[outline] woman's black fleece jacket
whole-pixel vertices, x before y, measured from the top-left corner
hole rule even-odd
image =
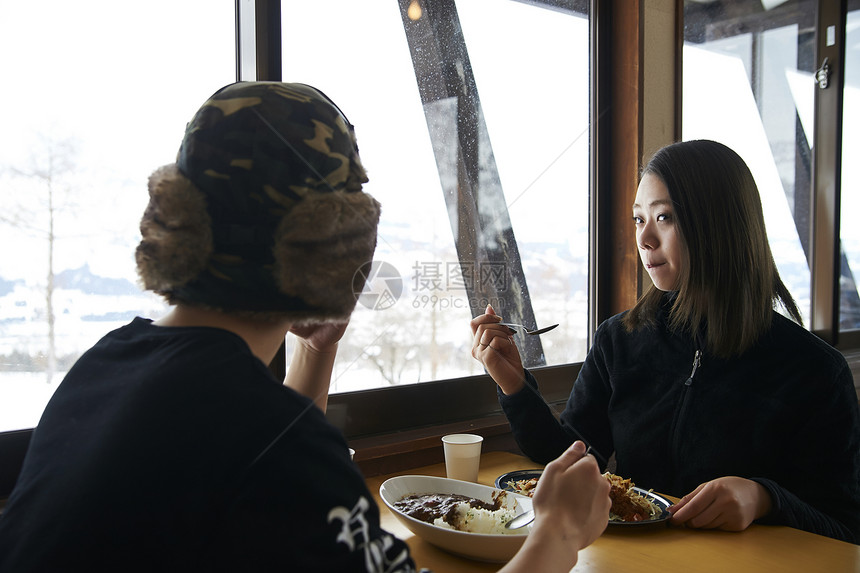
[[[638,486],[681,498],[700,484],[722,476],[737,476],[757,481],[770,492],[774,509],[758,523],[781,524],[854,543],[860,543],[860,411],[851,373],[844,356],[823,341],[775,311],[771,330],[741,357],[725,360],[709,355],[692,336],[669,331],[665,306],[658,314],[657,325],[628,333],[622,323],[623,312],[600,325],[559,422],[540,396],[534,376],[526,370],[527,388],[508,397],[499,391],[499,398],[522,452],[539,463],[549,463],[576,439],[581,439],[604,456],[616,455],[616,474],[631,479]],[[698,350],[701,356],[694,370],[694,358]]]

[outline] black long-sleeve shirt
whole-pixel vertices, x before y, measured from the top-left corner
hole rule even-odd
[[[755,480],[769,490],[774,508],[760,523],[781,524],[860,544],[860,414],[851,372],[843,356],[819,338],[774,311],[772,327],[755,346],[736,359],[725,360],[709,355],[691,336],[669,331],[664,307],[655,326],[628,333],[621,322],[623,313],[603,322],[575,383],[559,422],[540,397],[534,377],[527,372],[527,388],[509,397],[499,392],[500,401],[522,452],[536,461],[547,464],[576,439],[582,439],[605,457],[616,453],[616,473],[632,479],[639,486],[680,497],[707,481],[724,476],[737,476]],[[697,350],[700,358],[694,369]]]
[[[76,363],[52,397],[33,436],[19,480],[0,519],[0,573],[75,571],[99,572],[276,571],[383,571],[415,573],[406,544],[380,528],[379,510],[357,466],[350,461],[346,440],[311,400],[282,385],[236,334],[215,328],[162,328],[140,318],[104,337]]]

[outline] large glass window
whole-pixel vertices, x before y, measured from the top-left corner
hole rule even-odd
[[[816,60],[816,15],[819,9],[818,0],[774,0],[758,2],[723,0],[708,2],[685,1],[685,39],[683,55],[683,139],[707,138],[721,141],[738,151],[751,167],[761,193],[771,247],[783,280],[798,302],[808,327],[812,311],[810,298],[812,250],[813,163],[817,90],[826,89],[817,82],[816,72],[824,63]],[[860,268],[860,235],[851,217],[857,210],[857,165],[852,159],[858,150],[857,136],[851,126],[856,125],[858,25],[856,5],[847,20],[842,149],[841,245],[835,246],[839,287],[839,331],[860,329],[860,301],[855,274]],[[828,31],[827,46],[836,45],[836,35],[832,25]],[[833,130],[836,126],[818,126],[824,130]],[[827,335],[835,340],[836,331]],[[838,221],[827,221],[835,227]]]
[[[810,312],[809,231],[812,128],[814,86],[813,67],[815,1],[757,2],[722,0],[706,3],[687,0],[685,4],[683,63],[683,105],[682,136],[684,140],[705,138],[720,141],[738,152],[750,167],[760,191],[771,248],[782,279],[796,300],[807,324]]]
[[[235,79],[234,3],[229,0],[155,0],[141,4],[103,0],[48,0],[37,2],[0,2],[0,64],[5,81],[0,96],[0,193],[4,210],[0,216],[0,361],[0,431],[33,427],[58,383],[75,359],[107,332],[126,323],[136,315],[158,317],[165,308],[160,299],[138,289],[133,252],[139,239],[138,224],[147,200],[147,177],[157,167],[174,161],[186,122],[213,91]]]
[[[813,197],[815,187],[813,161],[816,137],[833,138],[834,125],[815,126],[817,97],[827,87],[818,83],[817,72],[825,62],[816,53],[817,12],[825,5],[816,0],[773,0],[758,2],[731,0],[700,1],[686,0],[684,19],[683,139],[704,138],[719,140],[738,151],[751,167],[761,193],[771,246],[780,274],[802,310],[807,327],[813,311],[810,289],[812,279],[823,296],[830,286],[821,283],[830,273],[811,278],[810,270],[815,256],[826,257],[826,251],[812,252],[813,225],[841,226],[841,239],[832,247],[836,251],[834,276],[839,275],[838,324],[814,326],[828,330],[826,337],[836,341],[839,332],[860,329],[860,302],[855,275],[860,267],[860,236],[850,217],[857,211],[857,166],[853,159],[858,146],[855,132],[858,76],[856,0],[848,3],[849,12],[845,34],[845,82],[843,104],[841,220],[812,220],[811,205],[825,200]],[[836,25],[827,26],[826,46],[837,45]],[[818,169],[835,169],[836,160],[825,153]],[[827,301],[820,300],[814,313],[820,317],[828,316]],[[829,108],[827,117],[836,117],[837,112]],[[825,105],[834,106],[832,98]]]
[[[857,160],[860,155],[860,133],[857,128],[860,124],[860,7],[856,1],[847,15],[845,35],[845,62],[843,99],[842,162],[841,195],[841,240],[844,257],[840,282],[840,329],[845,330],[860,330],[860,307],[851,304],[853,298],[857,296],[857,285],[860,278],[860,227],[856,218],[860,211],[860,164]]]
[[[371,180],[365,188],[383,204],[374,276],[362,298],[340,349],[332,391],[339,392],[481,374],[480,364],[470,358],[470,319],[491,304],[505,319],[532,327],[560,323],[560,327],[540,337],[516,337],[529,367],[582,361],[587,339],[589,55],[588,19],[568,2],[528,2],[485,0],[412,0],[373,2],[342,0],[283,0],[283,80],[314,84],[339,104],[356,128],[360,151]],[[325,41],[320,41],[320,28],[307,22],[325,22]]]

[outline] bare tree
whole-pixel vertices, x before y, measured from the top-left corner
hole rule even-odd
[[[397,345],[391,340],[384,340],[383,344],[365,349],[364,354],[365,358],[371,362],[389,385],[397,385],[403,382],[404,371],[409,367],[417,367],[417,372],[415,372],[413,382],[419,380],[421,375],[421,362],[417,358],[420,351],[418,345],[408,346]]]
[[[69,208],[67,179],[74,172],[77,143],[73,138],[57,139],[41,134],[38,146],[34,148],[27,168],[9,167],[8,171],[19,184],[12,187],[12,196],[20,198],[6,216],[0,217],[0,222],[6,223],[44,239],[46,243],[46,266],[45,311],[48,338],[46,378],[49,384],[57,371],[57,357],[55,335],[55,313],[53,300],[55,287],[54,257],[57,235],[55,230],[58,214]],[[37,193],[36,197],[29,197],[30,191]]]

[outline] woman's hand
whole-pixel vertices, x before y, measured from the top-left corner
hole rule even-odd
[[[695,528],[718,529],[729,531],[743,531],[755,520],[768,514],[772,506],[772,500],[767,490],[760,483],[739,477],[730,476],[719,478],[699,485],[694,491],[686,495],[676,504],[668,509],[672,513],[671,524]]]
[[[525,380],[520,354],[513,340],[511,329],[498,323],[502,320],[495,312],[492,307],[488,304],[485,314],[477,316],[469,323],[473,336],[471,355],[480,362],[505,394],[514,394],[523,388]]]
[[[592,543],[606,528],[611,504],[609,496],[610,485],[600,472],[597,462],[593,456],[585,455],[586,445],[578,440],[560,456],[547,465],[540,478],[533,499],[536,516],[533,528],[522,548],[501,572],[507,573],[539,571],[543,573],[558,571],[568,572],[576,563],[578,551]]]

